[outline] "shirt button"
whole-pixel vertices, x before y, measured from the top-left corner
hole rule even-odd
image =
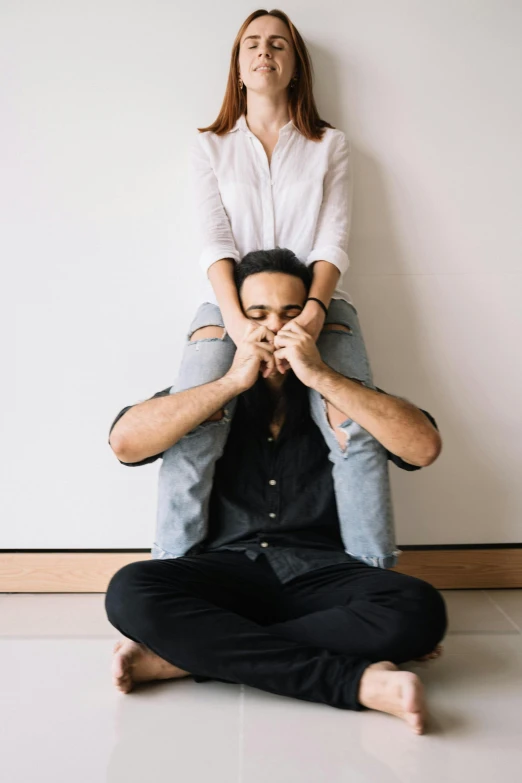
[[[263,547],[267,547],[270,545],[266,542],[261,542],[260,546],[261,545]]]
[[[272,442],[273,441],[273,437],[268,437],[268,442]]]
[[[272,479],[273,480],[269,480],[269,484],[272,485],[276,485],[276,480]]]
[[[271,518],[275,518],[276,516],[276,514],[272,512],[270,514],[269,512],[269,517]]]

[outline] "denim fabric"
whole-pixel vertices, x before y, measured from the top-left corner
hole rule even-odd
[[[341,448],[327,419],[325,403],[319,393],[310,388],[309,393],[312,418],[321,430],[329,449],[340,523],[340,530],[346,554],[373,567],[391,568],[396,565],[400,551],[396,546],[386,449],[357,423],[348,418],[340,425],[347,435],[346,447]],[[226,405],[222,420],[203,423],[190,432],[164,453],[159,473],[156,533],[151,552],[153,558],[165,559],[184,556],[204,540],[208,532],[208,511],[216,461],[222,456],[237,402],[235,398]],[[229,371],[237,347],[226,332],[222,338],[206,338],[191,342],[190,338],[197,329],[212,325],[224,327],[219,307],[207,301],[200,306],[190,326],[177,380],[170,390],[171,394],[216,380]],[[341,299],[332,299],[324,324],[339,324],[348,327],[350,331],[333,330],[321,334],[316,344],[324,362],[344,376],[359,380],[371,388],[375,389],[356,310],[352,305]]]

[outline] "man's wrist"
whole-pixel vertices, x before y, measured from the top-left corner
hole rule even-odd
[[[216,382],[220,384],[224,391],[231,399],[247,390],[242,382],[235,375],[233,371],[230,370]]]
[[[334,370],[325,363],[321,362],[316,371],[314,377],[314,382],[312,386],[315,390],[322,394],[325,387],[335,382],[338,375]]]
[[[305,385],[324,395],[321,390],[329,386],[331,387],[332,382],[335,382],[335,378],[339,376],[328,365],[321,361],[313,371],[310,377],[310,381]]]

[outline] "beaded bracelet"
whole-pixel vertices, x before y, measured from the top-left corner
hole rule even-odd
[[[304,301],[315,301],[319,303],[325,314],[325,317],[328,313],[328,310],[324,303],[320,300],[311,296]]]

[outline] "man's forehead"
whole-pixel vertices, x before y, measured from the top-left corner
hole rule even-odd
[[[304,283],[299,277],[282,273],[256,273],[246,278],[243,283],[241,293],[242,299],[250,305],[256,302],[263,302],[272,306],[279,307],[292,303],[302,302],[306,295]]]

